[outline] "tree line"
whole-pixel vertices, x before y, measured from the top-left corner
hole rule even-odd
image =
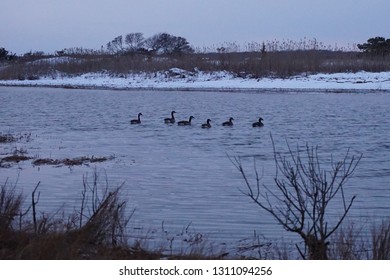
[[[4,48],[0,48],[0,61],[3,60],[13,60],[16,56],[16,54],[13,54],[9,52],[9,51]]]
[[[124,75],[131,72],[143,72],[147,73],[167,70],[171,68],[179,68],[189,71],[198,70],[208,72],[227,71],[240,77],[258,78],[267,76],[278,77],[290,77],[298,74],[353,72],[361,71],[374,72],[390,71],[390,62],[389,39],[378,37],[368,39],[366,43],[355,45],[353,49],[342,49],[324,45],[316,40],[286,41],[266,41],[262,43],[251,42],[243,48],[235,43],[226,43],[222,45],[216,45],[206,49],[193,48],[185,38],[165,33],[159,33],[147,38],[141,33],[130,33],[122,36],[117,36],[99,49],[73,48],[62,49],[53,54],[47,54],[43,52],[31,51],[20,56],[0,47],[0,79],[36,79],[42,76],[71,75],[75,75],[90,72],[108,71],[113,74]],[[60,60],[44,60],[55,56],[71,58]]]
[[[375,37],[367,40],[367,42],[362,44],[358,44],[357,47],[365,53],[371,54],[374,55],[378,55],[385,56],[390,54],[390,39],[386,39],[383,37]]]
[[[163,54],[168,55],[178,55],[195,53],[195,49],[190,44],[186,38],[165,33],[158,33],[150,37],[145,37],[143,33],[139,32],[135,32],[124,35],[117,36],[99,50],[80,48],[66,48],[62,50],[56,51],[56,55],[84,54],[82,55],[95,54],[102,54],[102,53],[114,55],[144,54],[151,55],[159,55]],[[390,40],[383,37],[375,37],[367,39],[367,43],[357,44],[358,49],[367,54],[374,56],[385,56],[390,55]],[[13,60],[18,57],[16,54],[11,52],[3,47],[0,47],[0,61],[8,61]],[[34,57],[44,56],[44,52],[30,52],[23,56]],[[261,49],[261,53],[276,51],[270,46],[266,47],[266,46],[263,42]],[[224,52],[225,47],[217,48],[217,52]],[[283,49],[278,51],[288,51],[289,49]]]
[[[109,53],[114,54],[132,54],[136,53],[149,54],[174,54],[178,55],[192,53],[195,51],[190,45],[188,41],[184,38],[179,36],[175,36],[167,33],[159,33],[147,38],[144,37],[143,33],[130,33],[123,36],[121,35],[116,37],[111,41],[107,43],[106,48]]]

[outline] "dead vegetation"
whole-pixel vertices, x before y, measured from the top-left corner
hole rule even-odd
[[[16,141],[14,137],[10,134],[8,134],[2,135],[1,133],[0,138],[0,143],[8,143]]]
[[[49,165],[62,166],[74,166],[92,163],[97,163],[106,161],[114,159],[114,156],[106,157],[95,157],[93,156],[91,157],[84,156],[82,157],[59,159],[42,158],[36,159],[31,163],[35,166]]]
[[[162,247],[149,249],[144,240],[140,239],[130,240],[129,223],[136,209],[129,210],[127,201],[121,199],[121,192],[123,188],[123,184],[117,187],[110,187],[107,182],[102,186],[99,176],[96,172],[91,176],[84,176],[80,207],[68,216],[64,214],[51,215],[38,211],[39,201],[41,194],[39,190],[40,182],[36,185],[31,195],[31,203],[27,210],[22,207],[26,198],[16,191],[16,186],[6,182],[1,186],[0,193],[0,259],[38,259],[45,260],[80,259],[140,259],[144,260],[151,259],[210,259],[223,258],[223,254],[213,255],[204,253],[202,244],[203,242],[202,235],[190,233],[188,225],[182,233],[182,240],[188,244],[188,248],[180,253],[174,252]],[[167,237],[173,235],[163,232]],[[173,241],[173,237],[168,238]]]
[[[13,155],[7,156],[0,159],[0,168],[6,168],[10,167],[14,164],[23,161],[27,161],[33,159],[32,164],[36,166],[50,165],[58,167],[65,166],[71,167],[74,166],[87,165],[91,163],[98,163],[103,162],[114,159],[114,156],[104,157],[93,157],[95,156],[89,157],[85,156],[73,158],[58,159],[42,158],[35,159],[26,155],[15,152]]]
[[[24,56],[17,59],[0,70],[0,80],[9,80],[13,79],[26,80],[33,80],[46,77],[58,78],[64,76],[73,76],[88,73],[107,72],[114,76],[123,77],[130,73],[155,73],[159,71],[167,71],[172,68],[179,68],[189,71],[201,71],[205,72],[228,71],[240,77],[254,78],[269,77],[288,77],[296,75],[320,73],[356,72],[360,71],[377,72],[390,70],[390,55],[378,56],[358,51],[356,47],[342,48],[335,46],[326,46],[315,40],[307,40],[295,41],[273,41],[260,43],[248,43],[245,47],[229,43],[223,44],[209,48],[199,49],[193,53],[185,53],[180,55],[168,54],[133,52],[126,52],[114,54],[102,51],[86,51],[82,49],[59,53],[55,55]]]
[[[142,237],[131,232],[134,228],[129,224],[136,209],[128,209],[128,202],[120,198],[124,186],[109,187],[108,183],[101,185],[99,175],[95,172],[92,176],[84,175],[79,208],[72,213],[66,215],[60,211],[50,215],[39,210],[41,194],[39,188],[39,181],[31,194],[30,204],[26,203],[26,197],[16,190],[16,185],[12,185],[7,181],[0,186],[0,259],[38,259],[42,260],[87,259],[100,260],[119,259],[123,260],[186,259],[297,259],[293,246],[286,244],[276,244],[265,240],[255,232],[252,238],[240,240],[235,253],[230,252],[209,243],[204,235],[191,229],[191,223],[184,227],[181,233],[175,234],[169,233],[166,229],[163,222],[161,226],[161,239],[163,243],[157,246],[148,244],[150,236],[146,235]],[[371,235],[364,238],[361,234],[361,228],[351,224],[339,228],[329,240],[327,255],[329,259],[351,260],[366,259],[373,259],[390,260],[389,234],[390,222],[384,221],[378,226],[372,225]]]
[[[307,144],[305,148],[293,151],[287,143],[288,151],[284,154],[276,150],[274,142],[271,135],[274,152],[274,159],[276,167],[276,173],[274,179],[275,186],[269,186],[262,183],[255,162],[254,169],[255,176],[253,184],[248,177],[240,158],[233,158],[232,162],[240,173],[244,180],[246,189],[243,193],[258,206],[273,217],[286,231],[297,234],[302,240],[304,244],[303,249],[297,246],[298,251],[303,259],[329,259],[329,247],[331,238],[342,224],[352,206],[356,196],[347,196],[344,186],[353,174],[363,155],[351,156],[348,151],[341,160],[335,161],[331,158],[329,169],[324,168],[319,156],[317,147],[311,147]],[[335,199],[339,201],[339,216],[330,220],[328,209]]]
[[[8,168],[20,162],[27,161],[32,159],[32,157],[27,156],[27,151],[23,149],[21,149],[15,148],[12,153],[11,155],[8,155],[4,157],[0,158],[0,168]]]
[[[15,147],[10,155],[5,156],[0,158],[0,168],[7,168],[11,167],[15,164],[25,161],[32,160],[32,165],[37,166],[50,165],[59,167],[62,166],[66,166],[70,167],[74,166],[87,165],[93,163],[99,163],[111,160],[115,158],[115,156],[102,157],[90,156],[84,156],[72,158],[59,159],[43,158],[37,158],[37,156],[31,157],[27,155],[27,150],[20,148]],[[0,134],[0,143],[4,144],[18,142],[22,141],[25,142],[29,142],[31,139],[31,134],[20,134],[16,135],[8,134]]]
[[[29,142],[31,139],[31,133],[19,134],[13,135],[9,133],[3,134],[1,132],[0,137],[0,144],[5,143],[9,143],[21,141]]]
[[[133,258],[136,253],[141,254],[140,249],[128,247],[125,238],[126,227],[131,217],[126,214],[127,203],[121,200],[119,194],[122,186],[111,188],[107,186],[101,190],[96,181],[92,184],[85,180],[82,195],[82,204],[79,211],[76,211],[68,217],[42,214],[39,215],[37,210],[40,196],[39,182],[36,186],[31,196],[31,204],[26,211],[22,209],[24,200],[23,196],[15,191],[15,186],[10,186],[7,182],[1,186],[0,197],[0,259],[108,259]],[[146,252],[143,257],[148,258]]]
[[[7,155],[4,157],[0,158],[0,168],[3,168],[12,166],[12,164],[21,162],[22,161],[26,161],[31,159],[31,157],[26,156],[26,152],[27,153],[24,149],[14,148],[14,149],[11,155]],[[2,144],[6,145],[6,144],[24,141],[25,142],[29,142],[31,139],[31,134],[19,134],[15,135],[8,133],[4,134],[0,134],[0,145]]]
[[[32,158],[24,155],[14,154],[14,155],[3,157],[0,162],[0,166],[2,166],[5,164],[3,163],[8,163],[12,162],[17,163],[21,161],[31,160],[30,159]]]
[[[101,193],[95,188],[90,190],[93,194],[92,199],[88,199],[87,193],[83,193],[83,199],[85,210],[76,212],[68,217],[57,217],[44,214],[38,215],[36,209],[38,205],[40,195],[38,183],[32,194],[32,203],[26,211],[22,210],[23,197],[15,192],[15,187],[8,187],[6,183],[1,187],[0,200],[0,259],[110,259],[121,258],[125,256],[130,257],[137,251],[127,246],[123,239],[126,226],[131,216],[126,216],[125,208],[127,203],[119,198],[121,187],[105,189]],[[30,220],[27,215],[32,215]]]

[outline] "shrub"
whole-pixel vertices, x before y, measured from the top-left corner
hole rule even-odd
[[[372,258],[375,260],[390,260],[390,221],[383,221],[379,228],[378,227],[374,227],[372,231]]]
[[[348,151],[344,158],[337,162],[331,161],[331,170],[325,170],[321,165],[317,147],[310,147],[306,145],[305,154],[301,153],[298,148],[294,153],[288,145],[288,158],[277,152],[273,143],[274,153],[274,159],[276,166],[276,174],[274,178],[276,189],[262,184],[255,165],[255,184],[250,183],[239,157],[231,160],[244,179],[248,191],[243,193],[250,198],[255,204],[268,213],[287,231],[296,233],[303,239],[305,247],[303,252],[297,247],[303,258],[314,259],[328,259],[328,251],[329,239],[341,225],[351,208],[356,195],[348,199],[344,191],[344,185],[354,172],[362,156],[349,156]],[[342,214],[333,223],[328,220],[328,209],[331,202],[338,199],[341,201]]]

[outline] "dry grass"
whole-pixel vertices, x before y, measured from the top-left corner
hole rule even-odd
[[[85,156],[73,158],[58,159],[44,158],[38,158],[34,159],[33,157],[26,156],[25,153],[15,149],[14,154],[0,158],[0,168],[6,168],[10,167],[14,164],[23,161],[27,161],[33,159],[32,163],[34,166],[51,165],[59,167],[62,166],[67,166],[69,167],[83,165],[87,165],[90,163],[98,163],[103,162],[114,159],[114,156],[106,157],[93,157],[95,156],[89,157]]]
[[[7,181],[0,187],[0,259],[42,259],[47,260],[70,259],[197,259],[209,259],[222,258],[223,254],[212,254],[205,251],[201,235],[184,232],[188,247],[180,252],[172,252],[169,247],[160,247],[149,249],[142,238],[130,241],[130,236],[128,224],[134,212],[126,210],[127,202],[120,198],[121,186],[112,188],[107,185],[101,185],[99,175],[95,172],[93,176],[84,176],[80,208],[70,215],[58,214],[48,215],[44,213],[38,215],[37,208],[39,204],[39,182],[32,194],[32,204],[26,210],[22,208],[24,200],[23,196],[16,192],[15,186],[10,186]]]
[[[75,51],[64,56],[44,55],[22,57],[0,68],[0,79],[5,80],[11,79],[30,80],[38,79],[43,76],[56,78],[60,76],[70,76],[93,72],[108,72],[114,75],[120,75],[124,76],[129,73],[165,71],[171,68],[176,67],[192,71],[196,68],[204,72],[226,70],[241,76],[256,78],[267,76],[287,77],[299,74],[349,72],[366,71],[373,72],[390,71],[390,56],[375,56],[357,51],[356,48],[342,49],[335,47],[325,46],[315,40],[289,41],[270,41],[263,44],[249,43],[243,47],[230,43],[211,48],[200,50],[193,54],[173,55],[163,55],[139,53],[129,53],[121,55],[114,55],[102,52],[91,52]]]
[[[31,163],[35,166],[47,165],[66,166],[73,166],[86,164],[91,163],[103,162],[106,161],[111,160],[114,158],[113,156],[109,157],[97,157],[91,156],[93,157],[82,156],[84,157],[79,157],[68,159],[70,158],[60,159],[40,158],[36,159]]]
[[[8,143],[16,141],[14,136],[10,134],[1,134],[0,137],[0,143]]]
[[[14,162],[19,163],[17,162],[29,160],[32,158],[24,155],[14,154],[15,155],[7,156],[5,157],[0,160],[0,165],[1,167],[3,163],[10,162]]]
[[[352,223],[350,223],[336,232],[330,243],[331,245],[329,249],[329,258],[337,260],[350,260],[369,259],[369,248],[370,244],[365,239],[362,234],[363,228]]]
[[[15,148],[11,154],[7,156],[0,158],[0,168],[8,168],[12,166],[13,164],[18,163],[22,161],[26,161],[31,159],[33,158],[25,155],[27,154],[26,150],[22,149]]]
[[[351,223],[340,229],[332,240],[332,245],[330,251],[330,258],[338,260],[390,260],[390,220],[386,219],[379,224],[369,224],[370,232],[367,233],[366,226],[358,225]]]
[[[135,248],[128,245],[125,238],[125,232],[127,224],[131,216],[126,216],[126,202],[121,200],[119,194],[121,187],[111,189],[107,188],[100,192],[96,183],[91,186],[85,181],[84,188],[82,210],[76,212],[68,217],[58,217],[42,214],[38,217],[33,209],[33,219],[28,219],[31,207],[24,211],[22,209],[23,199],[22,195],[15,192],[15,187],[9,187],[7,182],[1,186],[0,195],[0,259],[131,259],[136,258],[141,259],[156,258],[153,252],[145,252],[140,248]],[[33,208],[39,203],[39,193],[37,199],[33,193]],[[88,199],[87,191],[90,192],[91,199]]]
[[[5,156],[0,158],[0,168],[8,168],[22,161],[34,160],[31,162],[35,166],[49,165],[62,166],[67,166],[69,167],[81,165],[87,165],[91,163],[98,163],[103,162],[114,159],[115,156],[102,157],[90,156],[84,156],[72,158],[57,159],[45,158],[40,158],[27,156],[27,150],[19,148],[14,148],[11,154]],[[14,134],[0,134],[0,144],[4,144],[16,142],[29,142],[31,139],[31,134]]]
[[[19,134],[14,135],[9,133],[2,134],[4,133],[0,133],[0,144],[5,143],[9,143],[13,142],[22,141],[29,142],[31,139],[31,133]]]
[[[376,260],[390,260],[390,222],[388,219],[387,221],[383,221],[379,226],[375,226],[372,230],[371,238],[372,240],[372,258]]]

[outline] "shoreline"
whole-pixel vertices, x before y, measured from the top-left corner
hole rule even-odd
[[[83,90],[101,90],[124,91],[149,91],[162,92],[166,91],[181,92],[215,92],[226,93],[243,92],[264,94],[269,93],[338,93],[342,94],[355,93],[359,94],[378,93],[390,93],[390,89],[362,89],[330,88],[257,88],[226,88],[200,87],[202,88],[192,87],[187,88],[175,87],[170,88],[164,87],[132,87],[124,88],[101,86],[60,85],[30,84],[19,85],[17,84],[2,84],[0,81],[0,87],[19,88],[44,88],[65,89],[74,90],[78,89]]]
[[[305,92],[328,93],[390,93],[390,72],[367,72],[345,73],[302,75],[287,78],[265,77],[256,79],[250,78],[237,77],[228,72],[215,72],[209,73],[201,72],[194,74],[181,72],[172,74],[172,69],[168,72],[145,73],[122,75],[117,76],[106,73],[86,73],[81,75],[70,77],[65,76],[61,77],[41,77],[31,80],[0,80],[0,87],[39,87],[73,89],[110,90],[135,91],[145,90],[152,91],[180,91],[225,92],[246,92],[261,93],[284,92],[295,92],[300,93]]]

